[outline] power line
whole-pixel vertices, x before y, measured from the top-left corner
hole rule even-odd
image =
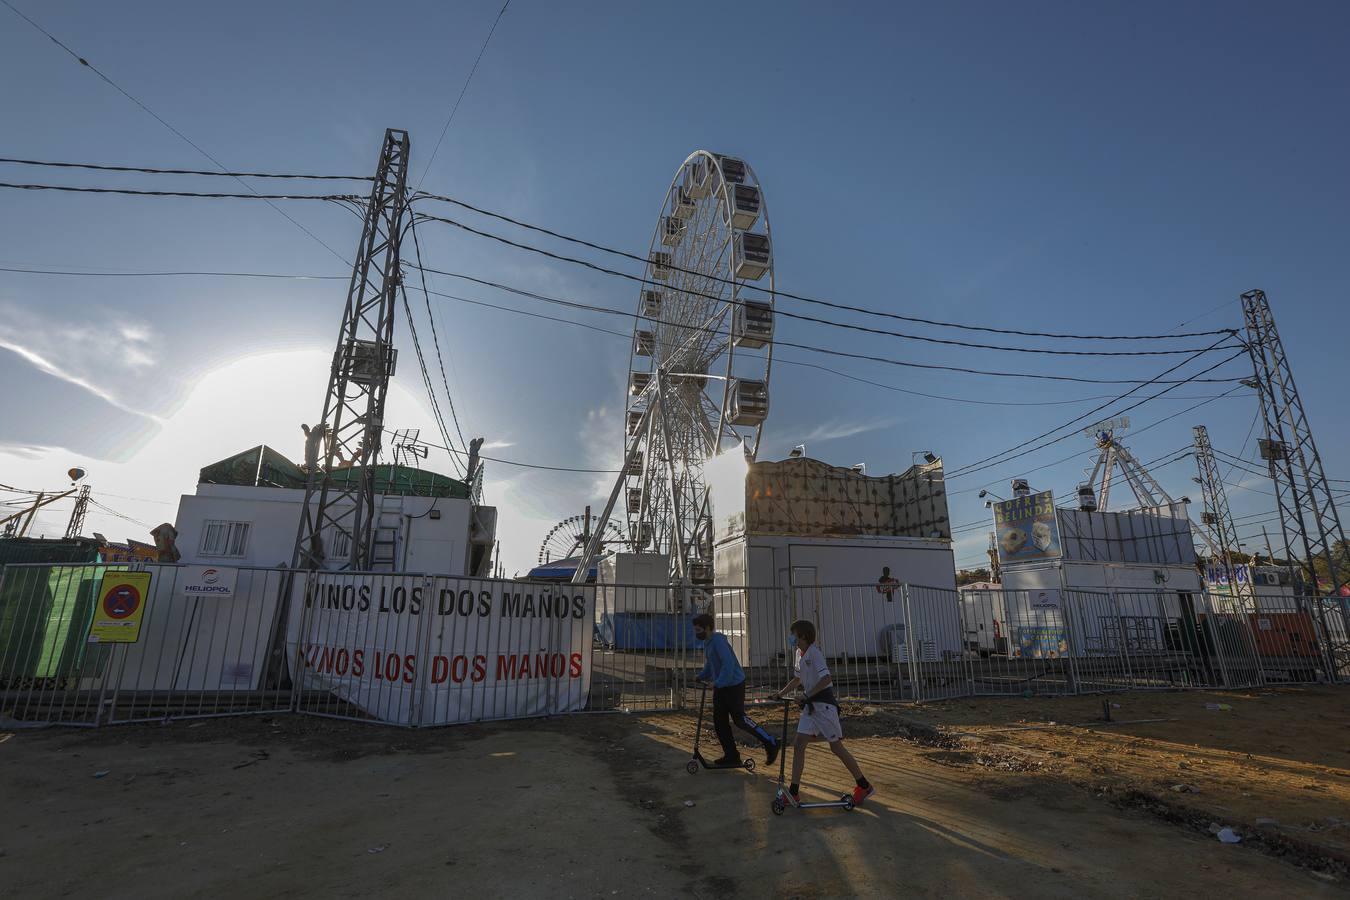
[[[452,446],[453,442],[445,422],[425,361],[408,300],[404,283],[400,280],[399,289],[413,344],[424,384],[432,407],[433,417],[446,444]],[[451,456],[452,462],[467,476],[467,471],[457,458]]]
[[[1126,398],[1141,388],[1153,383],[1155,379],[1138,385],[1114,399],[1100,405],[1068,422],[1012,447],[962,467],[947,475],[948,479],[959,477],[1016,459],[1027,453],[1020,453],[1007,459],[998,458],[1046,437],[1061,429],[1070,427],[1085,420],[1115,403]],[[1160,378],[1181,368],[1201,355],[1217,348],[1217,341],[1214,346],[1200,351],[1189,358],[1168,368],[1157,377]],[[1117,411],[1115,415],[1120,415],[1172,390],[1178,386],[1174,384],[1160,392],[1128,407]],[[1242,350],[1203,370],[1200,374],[1205,374],[1216,369],[1241,355]],[[1041,446],[1048,446],[1068,438],[1072,432]]]
[[[505,465],[550,471],[590,474],[618,474],[623,470],[617,470],[554,466],[512,460],[479,454],[479,459],[494,462]],[[438,445],[420,440],[412,442],[440,450],[459,456],[468,456],[465,452],[451,447]]]
[[[154,527],[147,523],[118,511],[90,497],[89,501],[92,505],[109,514],[115,517],[135,524],[149,530]]]
[[[498,24],[509,6],[510,0],[506,0],[494,21],[465,80],[458,96],[450,112],[426,165],[418,185],[419,190],[426,178],[443,141],[465,95]]]
[[[213,271],[77,271],[0,266],[0,272],[57,276],[122,277],[227,277],[304,280],[349,280],[350,276],[340,275]],[[1105,395],[1045,401],[988,400],[936,394],[904,388],[876,381],[821,365],[779,356],[775,361],[779,363],[814,369],[859,383],[906,395],[944,401],[987,406],[1059,406],[1105,399]],[[631,339],[631,334],[607,329],[588,323],[503,306],[435,290],[427,290],[429,294],[458,302],[582,328],[614,336],[627,341]],[[425,272],[458,278],[516,293],[516,289],[464,275],[423,267]],[[643,319],[635,313],[601,307],[576,304],[586,311]],[[1069,379],[1076,381],[1116,384],[1136,382],[1124,380]],[[554,298],[520,292],[522,296],[547,302],[555,302]],[[1188,396],[1171,399],[1207,399]],[[1223,382],[1233,379],[1214,379],[1208,381]],[[817,348],[808,348],[815,352],[827,352]],[[784,346],[794,346],[784,342],[778,342]]]
[[[1244,455],[1247,447],[1254,433],[1256,425],[1260,420],[1261,412],[1258,406],[1258,410],[1254,413],[1252,421],[1238,455],[1240,458]],[[1233,469],[1230,465],[1229,471],[1222,477],[1225,479],[1231,476]]]
[[[1134,431],[1135,435],[1141,434],[1166,422],[1193,411],[1217,400],[1227,398],[1242,388],[1240,384],[1215,397],[1205,399],[1198,403],[1164,417],[1148,425]],[[1084,450],[1063,458],[1028,469],[1019,470],[1021,475],[1027,475],[1068,462],[1083,455]],[[978,486],[957,491],[947,491],[948,496],[977,492],[982,487]],[[982,486],[986,488],[996,482],[990,481]]]
[[[7,0],[0,0],[5,6],[54,43],[79,63],[93,72],[102,80],[156,120],[164,127],[223,171],[228,170],[226,166],[159,115],[83,57],[60,40],[45,28],[15,7]],[[336,257],[350,266],[349,261],[298,221],[266,199],[268,205]],[[237,176],[232,176],[252,193],[257,193],[252,187]]]
[[[933,394],[900,387],[872,380],[825,366],[779,355],[775,357],[774,363],[813,369],[862,384],[897,393],[942,401],[987,406],[1059,406],[1104,399],[1106,395],[1093,396],[1051,401],[1008,401],[988,400]],[[461,303],[578,327],[630,341],[631,334],[612,330],[591,324],[500,305],[439,291],[428,290],[431,295]],[[1169,399],[1217,399],[1188,396]],[[633,314],[621,314],[637,317]]]
[[[178,277],[182,276],[203,277],[234,277],[272,279],[310,280],[350,280],[350,275],[314,275],[271,273],[207,271],[72,271],[16,267],[0,267],[0,272],[45,275],[68,276],[125,277]]]
[[[373,177],[366,175],[339,175],[249,172],[236,172],[216,170],[198,170],[65,162],[53,161],[45,161],[0,157],[0,163],[31,166],[136,173],[240,178],[245,177],[262,178],[331,181],[373,181]]]
[[[773,338],[765,342],[776,347],[787,347],[813,353],[872,362],[901,367],[989,376],[1079,383],[1129,385],[1165,384],[1198,383],[1229,383],[1239,379],[1234,378],[1169,380],[1161,379],[1104,379],[1087,377],[999,371],[914,362],[809,345]],[[565,307],[655,323],[660,321],[623,310],[558,298],[476,277],[434,268],[426,267],[425,272],[456,278],[539,301]],[[693,325],[680,327],[686,331],[725,335],[721,329]],[[1200,352],[1221,348],[1215,345]]]
[[[359,195],[345,194],[312,195],[296,194],[262,194],[255,192],[245,194],[229,193],[173,191],[157,191],[138,189],[19,183],[0,182],[0,188],[18,190],[129,195],[139,196],[220,199],[252,199],[270,202],[274,200],[313,200],[343,202],[361,202],[367,199]]]
[[[988,344],[918,335],[831,320],[775,308],[775,315],[831,327],[875,335],[948,346],[1009,352],[1080,357],[1123,357],[1181,355],[1195,352],[1194,348],[1158,350],[1118,351],[1075,350],[1061,350]],[[452,225],[470,233],[519,249],[535,253],[557,261],[578,265],[600,273],[629,280],[645,285],[651,284],[649,279],[523,243],[446,218],[422,214],[420,218]],[[744,305],[744,301],[689,289],[681,289],[681,293],[738,306]],[[1233,331],[1220,332],[1225,338],[1233,336]],[[727,280],[696,273],[711,280]],[[775,292],[775,296],[793,296],[783,292]]]
[[[431,306],[424,272],[420,271],[422,260],[420,250],[420,243],[418,239],[415,220],[413,220],[411,227],[423,292],[434,342],[434,347],[437,357],[448,404],[456,431],[462,446],[467,447],[469,443],[465,438],[459,423],[451,391],[446,373],[444,357],[440,347],[436,322]]]
[[[1237,333],[1234,329],[1155,335],[1085,335],[1030,331],[963,324],[903,315],[891,312],[850,305],[775,289],[771,291],[752,284],[738,282],[707,273],[693,271],[672,265],[667,268],[714,281],[800,301],[846,311],[920,324],[982,332],[1023,336],[1083,340],[1160,340]],[[413,202],[424,199],[446,202],[485,216],[571,243],[632,260],[645,265],[650,261],[641,256],[562,233],[481,208],[451,197],[422,192],[413,198]],[[454,225],[484,236],[492,235],[469,228],[458,221],[423,214],[428,218]]]

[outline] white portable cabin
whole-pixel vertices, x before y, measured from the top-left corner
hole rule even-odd
[[[1056,624],[1065,630],[1065,652],[1080,655],[1097,650],[1109,650],[1127,640],[1133,647],[1161,649],[1166,646],[1166,632],[1171,622],[1194,615],[1193,595],[1202,590],[1186,503],[1180,501],[1159,506],[1118,512],[1065,509],[1055,510],[1061,554],[1047,559],[1001,562],[1001,579],[1005,594],[1003,602],[1016,608],[1005,611],[1004,622],[1031,614],[1018,592],[1054,591],[1059,596],[1060,610],[1046,608],[1038,612],[1047,628]],[[1071,605],[1073,617],[1066,619],[1064,605]]]
[[[910,599],[916,620],[924,622],[925,633],[912,635],[923,656],[944,659],[960,651],[954,563],[941,462],[916,466],[899,475],[873,477],[804,457],[749,464],[737,449],[711,460],[704,469],[712,495],[714,522],[715,605],[719,629],[745,635],[737,649],[751,665],[766,665],[785,650],[788,627],[795,618],[812,619],[827,657],[895,659],[897,635],[904,645],[904,589],[881,581],[885,568],[894,581],[917,586]]]
[[[596,565],[597,579],[596,621],[599,625],[607,615],[624,614],[668,614],[676,612],[670,588],[669,558],[666,554],[648,553],[614,552],[600,558]]]

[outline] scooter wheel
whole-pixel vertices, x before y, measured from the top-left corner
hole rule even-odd
[[[747,771],[752,772],[755,770],[756,766],[755,760],[751,758],[744,759],[743,765]]]
[[[855,808],[853,800],[851,795],[847,794],[841,797],[842,806],[847,811],[851,811]]]
[[[687,772],[692,775],[697,774],[699,766],[696,760],[690,760],[685,767]]]
[[[774,815],[782,815],[785,809],[785,803],[780,799],[776,799],[772,801],[771,807]]]

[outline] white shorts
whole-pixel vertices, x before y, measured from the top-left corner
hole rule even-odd
[[[808,708],[802,708],[797,731],[801,734],[817,736],[831,743],[841,740],[843,736],[838,707],[829,703],[815,702]]]

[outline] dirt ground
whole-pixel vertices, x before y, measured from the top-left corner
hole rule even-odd
[[[690,715],[598,715],[413,732],[297,716],[239,718],[100,729],[0,730],[0,883],[6,896],[234,896],[733,897],[984,897],[1345,896],[1350,885],[1350,690],[1312,689],[1229,694],[1129,694],[1108,698],[1116,724],[1102,724],[1101,699],[962,701],[926,706],[846,709],[848,741],[879,792],[863,809],[769,812],[777,771],[684,773],[694,722]],[[847,773],[823,748],[812,748],[803,793],[823,800],[847,788]],[[1235,828],[1243,843],[1225,846],[1208,830],[1211,822]]]

